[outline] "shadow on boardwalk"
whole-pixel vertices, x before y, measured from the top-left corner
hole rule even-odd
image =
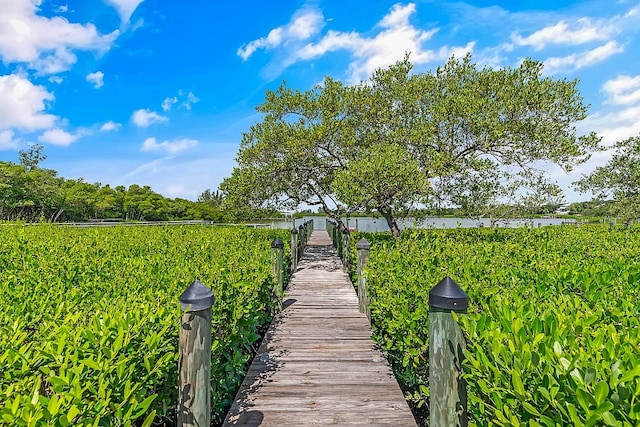
[[[371,331],[366,316],[358,312],[357,295],[332,247],[328,234],[324,231],[314,231],[304,256],[292,278],[285,296],[282,313],[276,316],[265,337],[226,418],[224,425],[262,426],[344,425],[391,426],[416,426],[415,422],[401,391],[387,363],[370,338]]]

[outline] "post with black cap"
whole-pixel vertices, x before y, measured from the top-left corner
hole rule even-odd
[[[277,282],[277,287],[274,291],[274,297],[277,304],[275,305],[279,305],[281,295],[283,291],[284,286],[283,273],[283,255],[284,243],[280,237],[276,237],[271,245],[272,251],[273,266],[272,273]]]
[[[211,422],[210,382],[211,370],[211,308],[213,304],[213,295],[212,291],[196,279],[183,293],[179,299],[183,311],[179,333],[179,388],[177,426],[182,427],[209,426]]]
[[[452,312],[466,313],[468,306],[468,295],[450,277],[446,277],[429,291],[429,352],[430,426],[467,426],[467,403],[466,384],[462,376],[463,351],[466,346],[462,332],[459,326],[452,316]]]
[[[357,253],[357,267],[358,287],[357,289],[358,293],[359,311],[366,314],[370,323],[371,319],[369,305],[369,301],[367,289],[366,277],[364,271],[368,263],[370,250],[370,243],[365,238],[361,238],[356,245]]]
[[[298,230],[295,226],[291,231],[291,243],[290,247],[291,251],[291,274],[293,274],[297,269],[298,246],[297,239]]]

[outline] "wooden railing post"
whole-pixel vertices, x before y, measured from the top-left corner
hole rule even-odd
[[[343,271],[348,273],[349,271],[349,239],[350,237],[349,230],[345,228],[342,234],[343,234],[342,239],[343,239],[342,248],[342,253]]]
[[[429,400],[430,426],[467,426],[467,401],[466,384],[462,376],[462,364],[464,357],[463,351],[466,346],[462,332],[459,326],[452,316],[453,311],[465,313],[468,306],[468,296],[451,278],[446,277],[429,291],[429,386],[430,396]]]
[[[369,306],[369,299],[367,290],[366,275],[363,273],[368,263],[370,251],[370,243],[365,238],[361,238],[359,242],[356,244],[357,254],[357,271],[358,289],[357,287],[359,306],[359,311],[366,314],[370,323],[371,317]]]
[[[297,228],[294,227],[291,231],[291,243],[290,247],[291,251],[291,275],[297,270],[298,252],[298,248],[297,235],[298,233]]]
[[[338,248],[337,240],[336,239],[337,227],[335,222],[333,221],[331,221],[331,238],[333,247],[337,250]]]
[[[301,259],[303,255],[306,242],[305,229],[302,223],[299,227],[298,238],[298,260],[300,260]]]
[[[211,365],[211,308],[214,300],[212,291],[196,279],[180,296],[179,300],[183,311],[179,333],[179,385],[177,425],[183,427],[209,426],[211,422],[211,397],[210,387]]]
[[[276,237],[271,245],[272,250],[273,268],[272,272],[274,277],[277,281],[277,289],[274,290],[274,296],[276,299],[276,306],[280,308],[281,306],[281,296],[284,290],[284,283],[283,254],[284,244],[282,240],[278,237]]]

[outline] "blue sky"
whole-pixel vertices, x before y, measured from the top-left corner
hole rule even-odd
[[[254,108],[263,101],[265,90],[277,88],[284,79],[290,86],[305,90],[322,81],[325,74],[351,83],[366,80],[374,69],[390,65],[409,51],[417,71],[433,70],[452,56],[471,52],[476,63],[496,67],[516,66],[526,57],[544,61],[546,75],[580,80],[580,90],[590,108],[588,118],[576,126],[580,133],[596,130],[608,144],[640,133],[640,1],[487,1],[465,2],[422,1],[404,2],[360,0],[340,1],[228,1],[193,0],[182,2],[155,0],[0,0],[0,161],[17,161],[18,151],[33,143],[42,144],[48,157],[43,166],[57,170],[62,177],[113,185],[145,184],[165,196],[194,199],[206,188],[216,189],[222,179],[231,173],[242,133],[260,118]],[[568,175],[553,166],[547,169],[566,191],[566,201],[584,200],[590,197],[573,193],[569,183],[607,161],[611,153],[598,154]]]

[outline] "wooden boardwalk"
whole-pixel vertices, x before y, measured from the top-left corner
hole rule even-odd
[[[274,319],[225,420],[224,426],[290,426],[323,425],[415,426],[415,421],[389,366],[370,338],[371,332],[366,316],[359,312],[356,293],[331,245],[331,241],[326,231],[317,229],[312,235],[304,256],[291,280],[284,299],[283,312]]]

